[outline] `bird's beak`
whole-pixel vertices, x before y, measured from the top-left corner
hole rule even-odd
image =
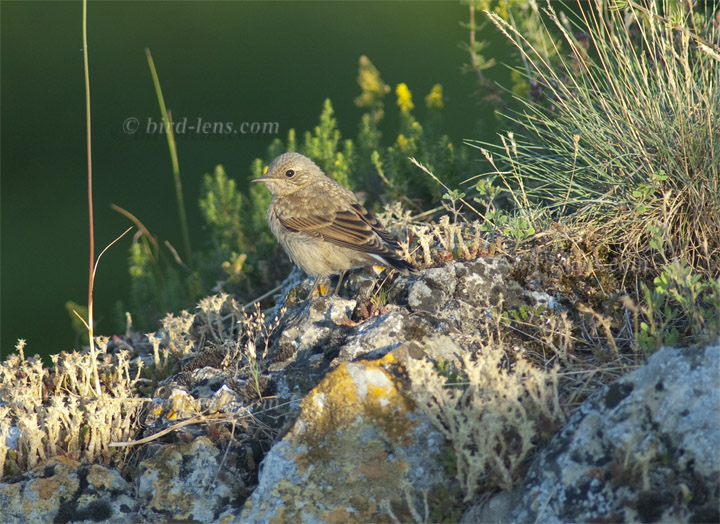
[[[270,180],[267,176],[268,166],[264,166],[263,174],[259,177],[255,179],[252,179],[251,182],[259,182],[266,183]]]

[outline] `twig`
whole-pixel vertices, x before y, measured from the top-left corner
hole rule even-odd
[[[145,444],[151,442],[180,428],[204,422],[230,422],[236,420],[223,413],[219,413],[212,415],[197,415],[185,420],[181,421],[174,425],[164,429],[154,434],[144,438],[136,440],[123,442],[114,442],[107,445],[110,447],[127,447]],[[251,416],[249,412],[249,407],[246,407],[249,413],[245,416]]]
[[[164,243],[169,250],[170,250],[174,257],[177,263],[182,267],[189,272],[191,272],[191,269],[184,263],[175,249],[167,239]]]
[[[283,286],[279,285],[259,297],[258,297],[252,301],[242,306],[243,310],[247,309],[255,304],[260,301],[266,298],[276,292],[280,290]]]
[[[159,246],[157,242],[144,225],[138,218],[128,211],[120,207],[115,204],[111,204],[110,208],[116,211],[130,219],[146,237],[155,248],[157,252],[159,250]]]

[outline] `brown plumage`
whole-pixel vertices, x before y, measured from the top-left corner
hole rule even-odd
[[[277,157],[270,165],[265,175],[252,181],[264,183],[272,193],[273,197],[268,210],[267,217],[271,230],[295,264],[316,279],[334,274],[342,274],[352,268],[378,263],[397,270],[404,274],[417,271],[414,266],[402,258],[401,249],[397,241],[370,212],[361,205],[353,193],[325,175],[321,169],[308,158],[298,153],[286,153]]]

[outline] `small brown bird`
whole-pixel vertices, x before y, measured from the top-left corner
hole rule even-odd
[[[298,153],[281,154],[270,164],[265,175],[251,181],[265,183],[273,196],[266,216],[271,230],[294,263],[315,279],[312,293],[320,278],[335,274],[341,274],[335,292],[337,292],[346,270],[379,262],[404,274],[417,272],[413,265],[402,258],[401,249],[397,241],[370,212],[361,205],[353,193],[330,178],[310,159]]]

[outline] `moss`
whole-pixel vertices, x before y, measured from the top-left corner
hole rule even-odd
[[[460,522],[465,507],[461,504],[462,494],[457,485],[452,486],[440,485],[435,485],[428,496],[429,513],[430,517],[429,521],[436,523],[455,523]]]

